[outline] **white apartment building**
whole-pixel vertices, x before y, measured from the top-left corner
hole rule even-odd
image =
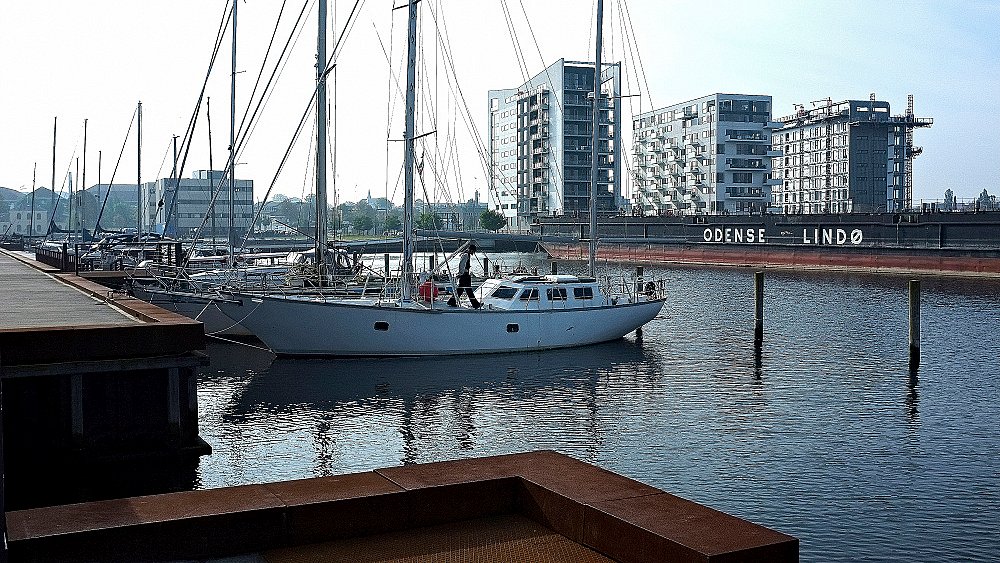
[[[594,63],[560,60],[517,88],[489,91],[489,149],[491,157],[491,204],[508,218],[508,224],[524,230],[535,217],[587,212],[590,206],[593,116]],[[598,210],[602,212],[616,211],[621,203],[620,160],[620,63],[602,64],[601,97],[599,101]]]
[[[772,96],[717,93],[633,116],[633,176],[635,184],[635,211],[647,215],[681,215],[764,212],[770,204],[772,157],[778,154],[771,146],[772,129],[782,125],[771,120]]]

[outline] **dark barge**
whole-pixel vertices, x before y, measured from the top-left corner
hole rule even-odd
[[[648,217],[614,216],[600,219],[598,229],[601,259],[656,263],[680,263],[749,266],[821,267],[936,272],[994,275],[1000,274],[1000,211],[975,212],[800,215],[711,215],[679,217]],[[585,241],[590,238],[586,217],[541,217],[532,229],[546,241],[544,247],[556,259],[575,259],[587,256]]]

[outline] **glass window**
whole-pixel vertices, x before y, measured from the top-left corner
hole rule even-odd
[[[583,300],[592,299],[593,297],[593,291],[592,287],[574,287],[574,298]]]
[[[525,301],[533,301],[538,300],[538,290],[533,288],[531,289],[525,289],[521,292],[520,296],[520,300]]]
[[[547,298],[551,301],[563,301],[567,300],[567,292],[565,288],[548,288],[547,291]]]
[[[501,286],[495,289],[491,295],[491,297],[508,300],[512,299],[517,293],[517,288],[506,286]]]

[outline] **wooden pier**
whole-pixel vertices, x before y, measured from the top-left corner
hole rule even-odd
[[[201,323],[134,299],[120,299],[108,288],[35,261],[23,254],[0,250],[0,384],[7,509],[73,501],[74,491],[86,490],[93,479],[122,482],[122,493],[136,493],[124,483],[139,480],[123,478],[146,466],[191,465],[211,448],[197,435],[197,368],[204,360],[205,341]]]

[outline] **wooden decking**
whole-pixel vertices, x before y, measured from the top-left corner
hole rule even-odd
[[[55,275],[32,266],[17,258],[18,254],[0,251],[0,328],[4,329],[49,327],[79,325],[128,325],[140,323],[139,319],[126,313],[119,308],[74,285],[67,283]]]

